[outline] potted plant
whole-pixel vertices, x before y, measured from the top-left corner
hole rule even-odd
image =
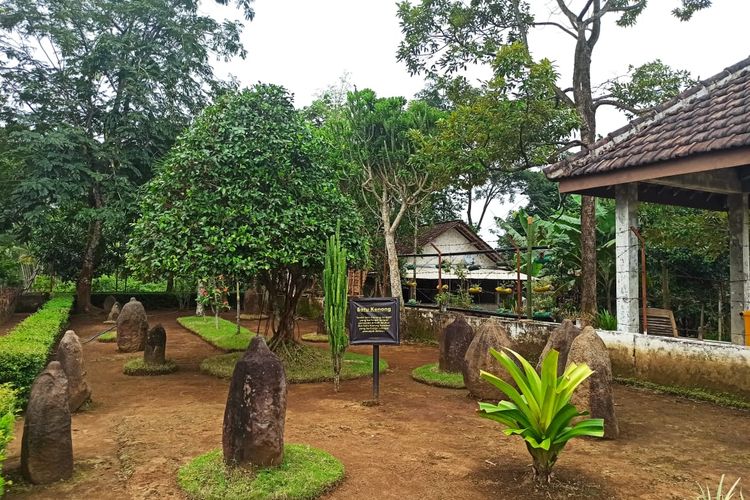
[[[476,285],[473,285],[468,288],[468,292],[473,295],[479,294],[482,293],[482,289],[480,286]]]

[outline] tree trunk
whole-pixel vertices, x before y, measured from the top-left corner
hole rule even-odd
[[[205,289],[203,282],[199,279],[197,286],[197,293],[196,308],[195,315],[202,318],[205,314],[205,308],[203,304],[200,299]]]
[[[276,272],[274,273],[265,272],[261,279],[269,295],[270,313],[273,329],[273,337],[269,343],[269,347],[273,350],[291,344],[297,344],[300,340],[296,334],[294,320],[299,299],[310,284],[310,280],[298,269]]]
[[[101,241],[103,225],[103,221],[99,219],[95,219],[90,223],[87,242],[85,247],[81,269],[76,286],[76,311],[79,313],[90,313],[92,308],[91,299],[92,282],[94,274],[96,252]],[[93,208],[98,209],[102,208],[102,198],[98,187],[95,186],[92,190],[92,200]]]
[[[402,292],[400,272],[398,261],[398,257],[395,240],[395,233],[387,230],[384,234],[389,269],[391,296],[399,299],[400,304],[402,301]]]
[[[582,261],[581,278],[581,320],[584,325],[589,325],[595,316],[597,309],[597,266],[596,243],[596,198],[589,196],[581,196],[581,257]],[[591,88],[591,47],[586,38],[585,27],[580,27],[578,35],[574,60],[573,90],[576,109],[581,117],[581,141],[585,147],[590,147],[595,143],[596,131],[595,111]]]
[[[174,277],[171,273],[167,278],[166,289],[166,293],[172,293],[174,290]]]

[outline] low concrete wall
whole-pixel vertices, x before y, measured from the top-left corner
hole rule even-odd
[[[597,331],[608,347],[615,376],[644,380],[664,385],[700,388],[738,395],[750,401],[750,348],[729,343],[680,338],[661,337],[621,332]],[[406,308],[402,320],[402,336],[406,339],[411,338],[410,332],[419,332],[417,338],[433,338],[437,340],[444,326],[455,319],[457,314],[463,314],[475,330],[487,321],[494,322],[507,329],[513,339],[517,342],[516,350],[532,362],[536,362],[551,332],[559,324],[546,322],[507,319],[502,317],[453,311],[441,312],[437,309],[419,308]]]
[[[15,312],[19,295],[20,295],[20,290],[16,288],[0,288],[0,323],[4,322]]]

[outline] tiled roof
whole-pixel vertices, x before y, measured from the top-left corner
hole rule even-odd
[[[493,248],[480,237],[462,220],[454,220],[421,227],[417,236],[417,245],[418,251],[444,233],[449,230],[455,229],[479,250],[492,250]],[[413,251],[413,238],[408,238],[399,242],[397,249],[399,254],[411,254]],[[495,261],[499,260],[496,254],[486,254],[489,258]]]
[[[660,105],[594,144],[590,151],[585,151],[545,168],[544,173],[552,180],[595,174],[687,157],[693,155],[750,146],[750,57],[703,81],[672,99]]]

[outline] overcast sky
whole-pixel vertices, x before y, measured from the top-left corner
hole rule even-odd
[[[410,98],[423,87],[423,79],[409,76],[404,64],[397,61],[395,55],[401,36],[394,2],[389,0],[255,0],[256,19],[246,25],[242,40],[248,52],[248,58],[218,65],[219,73],[235,75],[244,86],[260,81],[281,84],[294,93],[297,106],[307,105],[323,89],[337,82],[342,75],[349,74],[351,82],[360,88],[371,87],[381,96],[400,95]],[[653,0],[635,27],[619,29],[612,20],[602,28],[602,35],[593,55],[592,80],[594,84],[625,73],[629,65],[639,65],[658,58],[672,67],[690,71],[694,77],[707,78],[750,55],[750,0],[715,0],[712,8],[698,13],[691,22],[683,23],[671,16],[670,11],[680,0]],[[570,84],[574,40],[553,27],[536,28],[529,37],[534,58],[547,57],[555,63],[560,73],[562,87]],[[627,122],[618,112],[599,111],[597,131],[603,135]],[[530,0],[538,20],[561,19],[554,0]],[[240,17],[236,10],[218,6],[212,2],[204,2],[203,9],[217,16]],[[497,204],[492,207],[493,215],[503,216],[510,206]]]

